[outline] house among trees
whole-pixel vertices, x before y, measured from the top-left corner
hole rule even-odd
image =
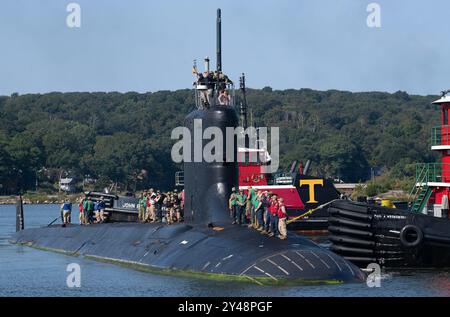
[[[74,192],[76,188],[75,183],[75,178],[61,178],[60,181],[60,190],[67,192]]]

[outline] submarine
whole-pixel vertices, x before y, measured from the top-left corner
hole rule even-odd
[[[109,262],[136,269],[157,273],[221,280],[242,281],[265,285],[296,285],[354,283],[365,281],[366,276],[358,267],[347,260],[309,240],[290,232],[285,240],[271,238],[245,226],[231,224],[228,208],[228,200],[232,187],[238,186],[238,165],[236,161],[237,145],[234,141],[229,154],[231,160],[213,161],[195,159],[195,148],[182,154],[191,159],[184,160],[185,197],[184,222],[177,224],[117,222],[87,225],[68,225],[64,227],[57,225],[19,230],[10,239],[11,243],[24,245],[47,251],[61,252],[68,255],[81,256],[95,260]],[[199,132],[203,134],[211,128],[218,129],[225,135],[228,128],[237,128],[238,118],[232,97],[228,105],[220,105],[217,100],[219,84],[212,88],[196,85],[195,94],[196,108],[185,118],[185,127],[191,136],[190,143],[201,148],[207,146],[207,140],[202,139],[200,144],[196,143],[195,135]],[[221,44],[221,10],[217,9],[217,74],[222,73]],[[18,214],[18,227],[23,228],[23,217]],[[227,83],[231,92],[233,83]],[[205,100],[209,101],[205,107]]]

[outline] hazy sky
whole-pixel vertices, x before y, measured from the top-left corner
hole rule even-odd
[[[8,95],[13,92],[26,93],[57,91],[139,91],[172,90],[191,87],[193,80],[191,68],[194,59],[203,67],[203,58],[208,54],[215,66],[215,14],[218,7],[222,7],[223,33],[223,69],[235,82],[242,71],[246,73],[248,86],[256,88],[270,86],[276,89],[298,88],[327,89],[338,89],[354,91],[393,91],[402,90],[416,94],[433,94],[450,87],[450,1],[446,0],[270,0],[183,1],[115,0],[0,0],[0,95]],[[81,28],[68,28],[66,5],[76,1],[81,7]],[[377,2],[381,7],[381,28],[367,27],[367,4]]]

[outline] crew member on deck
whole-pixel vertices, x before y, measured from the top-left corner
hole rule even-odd
[[[241,225],[244,224],[245,224],[245,209],[247,197],[245,194],[243,189],[240,189],[239,192],[236,197],[237,199],[238,210],[237,215],[237,223]]]
[[[79,221],[80,225],[81,225],[85,224],[84,215],[84,211],[83,207],[84,203],[84,199],[83,197],[79,197],[78,202],[80,203],[78,204],[79,210]]]
[[[143,222],[145,221],[145,217],[147,193],[144,191],[142,194],[141,198],[139,200],[139,209],[138,218],[139,222]]]
[[[105,217],[105,210],[106,206],[103,195],[102,197],[101,195],[100,201],[98,201],[98,217],[97,222],[100,223],[105,222],[106,218]]]
[[[255,206],[255,210],[257,221],[257,230],[261,232],[264,230],[264,196],[262,191],[260,191],[257,196]]]
[[[94,204],[90,197],[88,197],[86,202],[85,215],[86,224],[91,224],[93,223],[94,209]]]
[[[72,205],[68,199],[65,199],[65,200],[61,207],[62,211],[63,219],[63,226],[64,226],[70,223],[70,218],[72,207]]]
[[[278,235],[278,206],[277,195],[273,195],[271,198],[269,209],[270,217],[270,231],[269,236],[273,236],[277,237]]]
[[[229,205],[230,215],[232,219],[232,224],[236,224],[237,208],[238,208],[237,203],[237,196],[235,187],[233,187],[232,190],[229,200]]]
[[[287,222],[287,217],[286,208],[284,204],[284,200],[281,196],[278,200],[278,227],[279,235],[278,237],[283,240],[287,238],[287,228],[286,230]]]

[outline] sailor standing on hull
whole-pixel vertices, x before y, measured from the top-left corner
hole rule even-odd
[[[286,209],[284,204],[284,200],[281,196],[278,200],[278,227],[279,235],[278,237],[283,240],[287,238],[287,231],[286,227],[287,215]]]
[[[105,217],[105,210],[106,206],[103,195],[102,197],[101,195],[100,201],[98,203],[98,217],[97,221],[98,223],[102,223],[105,222],[106,218]]]
[[[63,226],[64,226],[70,223],[70,217],[72,208],[72,204],[70,203],[69,199],[65,199],[64,203],[61,206],[62,213],[63,217]]]
[[[80,197],[78,201],[79,201],[78,208],[79,206],[79,221],[80,225],[86,224],[85,223],[84,214],[84,210],[83,208],[85,199],[82,197]]]
[[[261,232],[264,230],[264,197],[263,192],[260,191],[256,199],[255,211],[257,222],[257,230]]]
[[[144,191],[140,199],[139,200],[139,207],[138,218],[139,222],[144,222],[145,220],[146,205],[147,193],[145,192]]]
[[[149,204],[149,216],[148,220],[151,222],[155,222],[156,220],[156,194],[153,192],[150,197]]]
[[[232,220],[232,224],[236,224],[237,208],[238,208],[237,203],[237,196],[235,187],[233,187],[231,191],[231,194],[229,200],[229,204],[230,216]]]
[[[245,194],[243,189],[240,189],[239,192],[236,197],[237,199],[237,203],[238,209],[236,218],[237,218],[236,222],[240,225],[245,224],[245,212],[247,196]]]
[[[278,235],[278,206],[277,195],[273,195],[271,199],[269,208],[270,218],[270,231],[269,236],[273,236],[277,237]]]

